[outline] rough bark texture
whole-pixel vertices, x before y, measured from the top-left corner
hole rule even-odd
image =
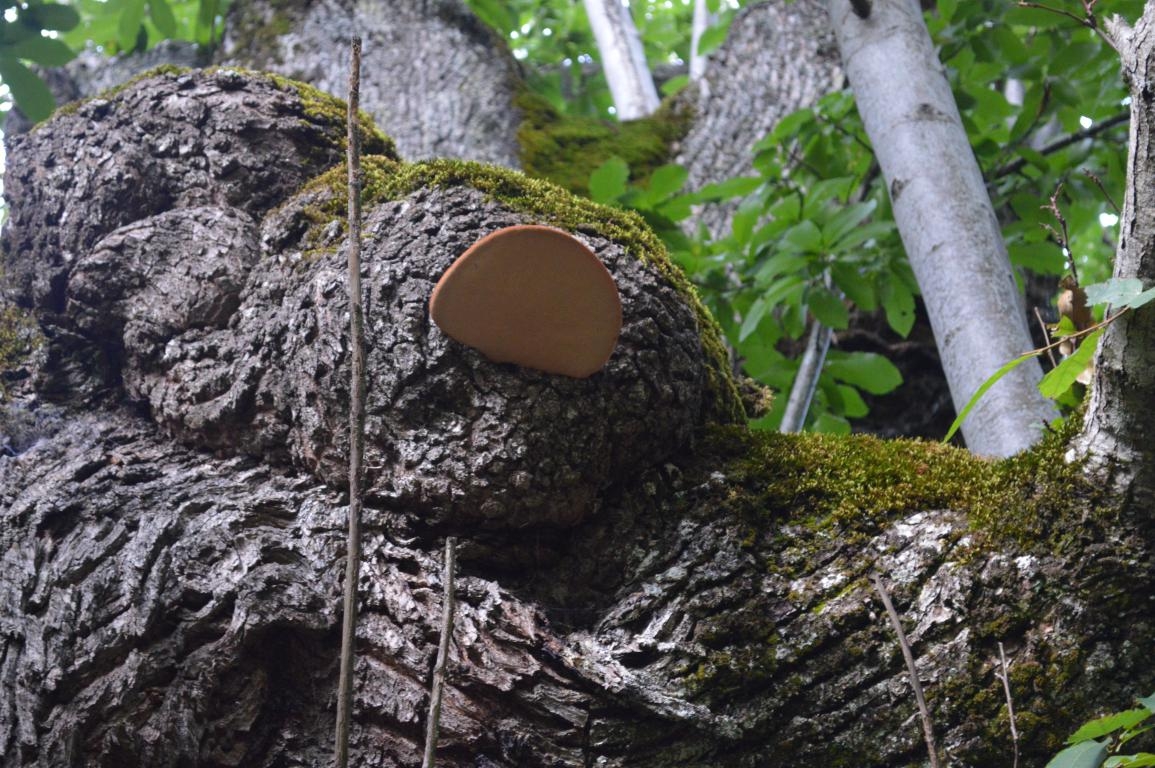
[[[736,176],[752,174],[752,147],[766,135],[782,117],[813,102],[840,86],[843,78],[834,37],[823,4],[817,0],[773,0],[745,7],[734,19],[725,43],[709,57],[703,75],[678,97],[680,107],[695,117],[691,129],[679,146],[677,161],[689,171],[687,189],[694,190]],[[694,228],[703,223],[715,235],[723,234],[738,204],[734,203],[705,205],[690,223]]]
[[[232,4],[221,53],[225,62],[282,74],[344,97],[349,41],[355,33],[364,37],[364,73],[361,89],[362,107],[393,137],[404,158],[454,157],[518,167],[516,135],[521,113],[512,104],[522,78],[505,44],[457,0],[290,0],[286,2],[256,0]]]
[[[956,409],[960,412],[980,386],[1004,364],[1032,348],[1024,310],[995,214],[947,81],[916,0],[879,0],[864,19],[844,0],[829,0],[828,7],[857,106],[889,189],[897,225],[924,298]],[[982,455],[1009,456],[1034,444],[1057,413],[1053,404],[1041,396],[1036,388],[1043,372],[1032,358],[1004,377],[977,402],[962,428],[968,447]]]
[[[1101,476],[1115,475],[1114,481],[1134,496],[1133,505],[1144,520],[1149,519],[1155,496],[1155,447],[1151,439],[1155,431],[1155,417],[1151,350],[1155,348],[1155,308],[1149,305],[1120,319],[1103,334],[1095,361],[1095,375],[1084,433],[1077,447],[1079,453],[1089,455]],[[1155,223],[1150,212],[1155,209],[1155,4],[1148,3],[1141,19],[1130,29],[1116,18],[1113,31],[1119,45],[1125,78],[1129,81],[1131,96],[1127,185],[1113,276],[1120,278],[1140,278],[1148,288],[1155,279]]]
[[[591,221],[576,232],[609,267],[624,297],[624,339],[604,373],[576,382],[490,363],[442,336],[425,317],[434,279],[477,236],[530,217],[469,185],[438,182],[366,206],[365,277],[370,319],[368,456],[375,492],[367,500],[353,759],[358,766],[417,765],[437,633],[441,535],[461,534],[459,597],[439,752],[443,766],[913,766],[924,760],[901,659],[865,579],[872,568],[884,573],[903,612],[951,765],[989,766],[1009,754],[1000,686],[992,673],[997,641],[1008,644],[1026,753],[1038,761],[1091,706],[1082,691],[1111,706],[1155,684],[1148,655],[1155,632],[1143,585],[1155,583],[1150,547],[1106,516],[1040,510],[1029,547],[975,534],[962,513],[935,506],[959,493],[910,491],[947,464],[996,471],[948,448],[746,434],[741,427],[705,424],[709,364],[688,299],[629,243]],[[38,129],[14,145],[8,170],[13,212],[3,242],[18,299],[35,307],[47,341],[15,401],[0,417],[11,455],[0,462],[0,766],[313,766],[326,764],[331,742],[344,510],[338,491],[347,358],[338,224],[320,220],[343,192],[301,182],[339,142],[340,124],[303,121],[299,96],[258,79],[199,74],[154,77]],[[167,150],[137,133],[143,121],[180,149],[194,124],[203,143],[166,166]],[[317,151],[286,162],[303,130]],[[113,182],[137,166],[138,197]],[[48,156],[95,159],[44,169]],[[218,160],[205,151],[215,137],[230,137]],[[838,486],[844,495],[833,512],[822,505]],[[105,157],[112,141],[140,151]],[[1019,504],[1031,504],[1040,489],[1026,484]],[[383,174],[406,170],[381,160]]]

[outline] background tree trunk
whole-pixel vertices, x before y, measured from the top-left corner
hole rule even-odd
[[[522,118],[512,102],[522,79],[505,43],[457,0],[291,0],[284,2],[248,0],[231,5],[220,57],[224,61],[288,76],[335,94],[344,94],[344,62],[350,37],[358,33],[365,39],[362,108],[390,133],[405,158],[455,157],[518,167],[517,128]]]
[[[868,6],[869,15],[862,19],[847,0],[829,0],[828,7],[859,111],[890,190],[895,219],[926,305],[956,410],[960,412],[977,389],[1004,364],[1034,347],[999,225],[917,0],[879,0]],[[980,399],[962,428],[969,449],[981,455],[1008,456],[1035,443],[1058,411],[1036,389],[1043,372],[1036,360],[1029,360],[1006,376]]]
[[[771,0],[746,6],[734,17],[725,43],[709,56],[702,76],[676,97],[678,106],[695,118],[687,135],[679,145],[677,161],[688,169],[687,188],[692,191],[735,176],[752,175],[753,146],[765,137],[783,116],[813,103],[839,86],[843,76],[839,67],[837,47],[824,8],[818,0]],[[704,205],[688,223],[694,231],[702,224],[716,237],[724,233],[737,206],[736,202]]]
[[[866,578],[882,572],[905,619],[942,742],[954,766],[991,765],[1008,754],[1009,735],[994,666],[998,641],[1008,646],[1026,759],[1039,761],[1100,701],[1119,702],[1155,683],[1147,652],[1155,638],[1148,585],[1155,584],[1150,544],[1110,516],[1107,501],[1047,454],[995,466],[938,445],[750,434],[735,424],[716,334],[635,219],[593,206],[511,173],[452,163],[406,165],[367,156],[365,272],[370,350],[363,601],[353,743],[358,766],[416,765],[440,612],[439,553],[445,533],[461,534],[458,617],[443,713],[441,759],[446,766],[797,766],[845,762],[897,768],[923,762],[903,661]],[[0,766],[318,765],[327,760],[332,726],[344,501],[326,485],[341,481],[348,356],[340,278],[342,171],[305,185],[304,177],[337,157],[342,120],[308,113],[309,97],[274,81],[227,72],[156,76],[56,119],[14,143],[7,178],[14,209],[2,246],[18,263],[15,297],[36,309],[46,340],[0,430],[19,434],[17,455],[0,458]],[[623,338],[606,371],[580,382],[493,364],[431,327],[425,306],[435,278],[478,236],[526,220],[564,226],[588,243],[614,276],[623,298]],[[105,155],[106,162],[53,164],[49,158]]]
[[[659,107],[659,99],[637,29],[628,6],[616,0],[583,0],[591,29],[595,37],[603,71],[612,94],[618,119],[631,120],[642,118],[654,112]]]

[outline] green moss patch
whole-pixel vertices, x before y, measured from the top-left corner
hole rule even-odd
[[[670,162],[672,144],[684,136],[689,127],[689,116],[674,109],[668,101],[653,115],[638,120],[617,123],[590,118],[561,115],[549,102],[524,89],[514,101],[522,113],[522,122],[518,132],[521,165],[527,174],[550,181],[574,193],[587,195],[590,174],[609,158],[617,156],[629,165],[634,184],[644,182],[657,167]]]
[[[1063,459],[1067,443],[1081,425],[1075,417],[1032,449],[1002,461],[988,460],[951,446],[909,439],[884,440],[867,435],[779,434],[722,427],[714,432],[708,451],[718,451],[731,492],[726,504],[751,528],[751,536],[784,522],[799,523],[851,540],[876,536],[888,521],[922,510],[950,509],[966,513],[977,545],[1010,543],[1028,552],[1043,547],[1053,552],[1067,548],[1090,525],[1105,522],[1115,511],[1102,491],[1084,480],[1079,466]]]

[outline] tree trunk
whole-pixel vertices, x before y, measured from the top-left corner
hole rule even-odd
[[[939,735],[953,766],[992,765],[1009,754],[1009,731],[995,665],[997,642],[1007,645],[1025,758],[1039,763],[1090,710],[1151,689],[1155,563],[1149,543],[1105,512],[1109,502],[1049,452],[995,465],[943,446],[820,436],[753,435],[737,424],[716,330],[636,218],[596,207],[510,172],[451,162],[410,165],[367,155],[364,263],[370,345],[364,560],[352,756],[360,767],[417,765],[441,604],[438,551],[446,533],[461,536],[457,612],[438,749],[442,766],[705,766],[916,765],[925,759],[900,653],[867,579],[882,573],[904,617]],[[16,453],[0,460],[0,767],[325,765],[332,731],[343,527],[344,424],[349,358],[341,278],[343,169],[306,183],[304,178],[340,157],[341,116],[313,114],[309,93],[255,76],[222,72],[155,76],[51,121],[13,144],[6,180],[14,209],[2,243],[12,265],[14,297],[35,308],[46,339],[0,423]],[[566,228],[587,243],[612,273],[623,299],[623,336],[607,369],[585,381],[492,364],[428,322],[427,301],[436,278],[468,245],[497,228],[532,221]],[[367,152],[389,152],[387,143],[369,138]]]
[[[278,73],[313,85],[328,93],[345,94],[345,59],[350,38],[357,33],[365,39],[362,106],[394,139],[401,154],[407,158],[455,157],[519,167],[516,134],[521,115],[512,105],[521,81],[516,64],[504,43],[457,0],[247,0],[231,5],[220,57],[225,63]]]
[[[818,0],[773,0],[744,7],[733,19],[726,41],[711,55],[703,75],[677,97],[677,104],[694,117],[690,130],[679,146],[677,159],[688,171],[687,188],[692,191],[735,176],[752,175],[753,148],[785,115],[814,103],[817,99],[838,87],[842,79],[837,60],[837,51],[825,11]],[[716,236],[722,236],[738,206],[737,202],[704,205],[688,222],[695,232],[701,224]]]
[[[1132,506],[1146,519],[1155,501],[1155,448],[1150,440],[1155,432],[1155,396],[1151,352],[1155,347],[1155,308],[1148,305],[1119,319],[1103,334],[1095,360],[1095,376],[1083,434],[1075,449],[1090,459],[1088,471],[1105,479],[1110,478],[1132,496]],[[1130,126],[1127,183],[1114,268],[1116,278],[1140,278],[1148,288],[1155,279],[1155,225],[1150,212],[1155,209],[1155,105],[1151,96],[1155,83],[1155,4],[1147,3],[1143,16],[1131,29],[1116,17],[1111,29],[1123,62],[1123,72],[1131,87]]]
[[[603,71],[613,97],[617,116],[621,120],[633,120],[648,116],[658,108],[660,102],[645,56],[642,44],[628,6],[616,0],[584,0],[588,20],[596,40]]]
[[[829,0],[828,6],[858,107],[890,191],[896,222],[927,307],[956,410],[960,412],[977,389],[1003,365],[1033,347],[1026,318],[999,227],[949,87],[916,0],[878,0],[853,6],[848,0]],[[1012,371],[981,398],[961,428],[969,448],[981,455],[1008,456],[1035,443],[1058,412],[1037,390],[1042,368],[1032,359]],[[865,19],[856,9],[866,5]]]

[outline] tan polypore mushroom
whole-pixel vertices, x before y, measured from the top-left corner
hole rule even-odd
[[[545,226],[519,225],[498,230],[477,241],[449,267],[439,281],[430,300],[430,317],[448,336],[483,353],[488,359],[578,378],[587,378],[605,366],[614,349],[621,329],[621,304],[617,287],[605,266],[586,246],[566,232]]]

